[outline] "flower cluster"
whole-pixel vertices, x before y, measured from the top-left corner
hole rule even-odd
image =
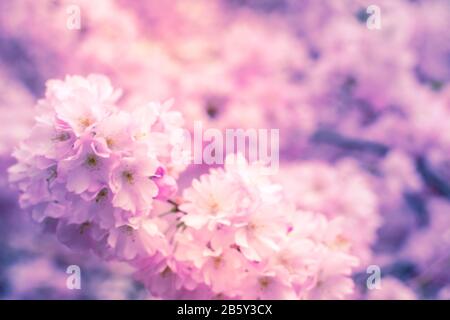
[[[141,268],[140,277],[153,295],[165,298],[203,298],[286,299],[334,299],[347,297],[353,290],[353,282],[350,277],[352,270],[358,263],[358,259],[347,252],[346,246],[342,246],[342,236],[339,219],[328,220],[322,215],[305,211],[297,211],[284,196],[280,186],[272,182],[265,168],[258,163],[250,164],[240,155],[228,155],[224,169],[215,169],[193,181],[192,186],[185,190],[179,207],[178,228],[171,240],[173,247],[170,255],[148,258],[137,265]]]
[[[366,267],[372,255],[371,246],[375,243],[377,230],[381,223],[377,210],[378,206],[376,194],[371,185],[369,177],[361,172],[354,161],[349,160],[338,162],[333,166],[317,161],[306,161],[300,164],[283,167],[277,177],[286,191],[287,197],[301,210],[309,210],[323,214],[329,218],[342,218],[342,244],[346,243],[353,254],[361,260],[362,266]]]
[[[6,168],[15,161],[10,156],[12,149],[30,131],[33,101],[44,93],[44,80],[57,75],[98,72],[107,75],[126,92],[112,114],[121,114],[109,125],[117,130],[121,151],[95,141],[95,150],[104,155],[121,153],[124,159],[144,151],[135,148],[136,141],[125,138],[123,128],[128,114],[135,129],[144,118],[136,111],[142,102],[175,99],[189,130],[199,119],[206,128],[280,128],[280,170],[273,180],[284,186],[287,199],[281,201],[288,216],[295,211],[314,211],[313,216],[334,226],[340,220],[339,246],[362,261],[353,274],[357,286],[354,298],[447,298],[450,291],[449,250],[450,144],[448,125],[450,117],[450,18],[449,1],[377,0],[381,21],[380,29],[372,30],[367,27],[369,2],[363,0],[334,1],[290,0],[193,1],[173,0],[164,4],[156,0],[138,1],[76,0],[82,14],[81,29],[68,31],[66,25],[68,2],[51,0],[31,1],[1,0],[0,5],[0,94],[0,195],[2,244],[23,255],[24,250],[12,246],[20,238],[42,244],[32,232],[15,233],[17,225],[26,228],[13,199],[17,194],[3,187],[7,180]],[[168,157],[159,137],[149,153],[159,164],[151,179],[157,187],[144,179],[142,186],[150,196],[141,198],[122,189],[120,175],[111,167],[111,175],[100,177],[76,169],[81,167],[59,155],[84,148],[83,128],[76,124],[70,135],[62,135],[56,150],[48,147],[48,127],[60,128],[61,120],[49,115],[54,113],[63,118],[61,84],[53,81],[45,107],[41,104],[37,128],[16,154],[20,163],[11,171],[11,177],[22,193],[21,204],[31,209],[34,217],[48,228],[55,227],[60,239],[73,247],[92,248],[109,257],[139,258],[142,276],[155,296],[208,297],[217,295],[202,279],[202,272],[180,257],[173,246],[195,231],[192,240],[230,219],[230,227],[235,225],[226,213],[204,220],[209,210],[202,210],[192,190],[183,197],[173,195],[177,183],[180,190],[205,171],[205,166],[192,166],[177,180],[176,175],[185,167],[175,161],[183,156]],[[233,202],[229,210],[242,201],[215,173],[201,178],[189,190],[208,184],[207,191],[226,194]],[[368,264],[378,264],[382,271],[382,291],[370,292],[362,279]],[[115,93],[99,93],[100,105],[116,105]],[[178,140],[174,132],[169,148],[177,153]],[[116,158],[99,156],[102,164],[115,164]],[[95,209],[97,196],[111,206]],[[12,254],[1,249],[0,261],[7,261]],[[106,188],[95,193],[97,179],[103,181]],[[97,129],[95,140],[100,140],[104,126]],[[39,292],[33,297],[48,298],[48,293]],[[95,103],[96,117],[104,118]],[[292,202],[296,209],[287,209],[286,202]],[[138,208],[151,206],[147,214]],[[151,132],[160,131],[159,126],[152,126]],[[79,104],[67,98],[67,105]],[[406,287],[415,294],[404,294]],[[84,93],[72,95],[80,100]]]
[[[22,207],[31,209],[33,218],[39,222],[48,222],[55,226],[59,239],[74,248],[91,249],[105,256],[131,260],[141,253],[146,254],[157,242],[150,239],[157,234],[146,232],[154,229],[145,218],[152,216],[156,202],[168,199],[176,190],[176,178],[183,166],[183,151],[180,138],[182,122],[181,113],[170,111],[171,101],[162,104],[152,103],[136,107],[120,108],[116,104],[121,92],[112,88],[108,78],[100,75],[91,75],[86,78],[69,75],[64,81],[52,80],[48,81],[45,99],[38,101],[36,123],[29,136],[14,153],[19,163],[10,168],[10,180],[21,190],[20,203]]]
[[[154,297],[171,298],[184,297],[265,299],[343,298],[353,292],[353,282],[349,276],[359,260],[349,252],[343,240],[340,219],[327,220],[326,216],[306,211],[298,211],[285,195],[280,185],[273,182],[266,167],[259,163],[248,164],[241,154],[227,156],[224,169],[215,169],[193,181],[176,203],[173,198],[177,189],[177,176],[183,168],[182,158],[186,155],[182,147],[182,119],[179,113],[169,110],[170,102],[161,105],[153,103],[137,107],[119,108],[116,103],[121,91],[114,90],[105,76],[91,75],[86,78],[76,76],[67,78],[63,81],[49,80],[45,99],[39,101],[36,123],[29,136],[15,153],[18,163],[10,168],[10,180],[21,190],[20,205],[31,209],[33,218],[38,221],[54,224],[59,240],[73,248],[93,250],[102,257],[129,261],[139,270],[138,275]]]

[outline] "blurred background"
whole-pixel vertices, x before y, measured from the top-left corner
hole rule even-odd
[[[93,256],[72,253],[18,208],[16,194],[8,187],[6,170],[13,162],[11,152],[32,127],[35,101],[44,95],[46,79],[62,78],[67,74],[103,73],[110,77],[114,85],[124,89],[123,104],[175,98],[175,108],[183,112],[189,129],[197,119],[213,128],[280,128],[280,170],[277,177],[298,207],[319,211],[330,217],[344,216],[347,238],[363,265],[353,274],[357,285],[354,299],[450,299],[450,0],[175,0],[171,1],[91,0],[0,0],[0,299],[146,299],[144,288],[133,280],[131,268],[121,264],[103,262]],[[74,263],[82,269],[82,290],[66,289],[66,268]],[[366,268],[370,265],[380,266],[382,275],[381,290],[368,290]],[[379,9],[379,28],[370,28],[371,13],[366,10],[371,4]],[[203,168],[192,168],[184,175],[187,181]]]

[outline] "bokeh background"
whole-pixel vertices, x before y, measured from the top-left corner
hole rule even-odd
[[[175,0],[169,1],[95,0],[0,0],[0,299],[142,299],[147,297],[143,287],[133,280],[132,270],[124,264],[103,262],[91,255],[74,254],[18,208],[16,195],[8,186],[6,169],[14,162],[10,153],[31,128],[35,101],[44,95],[46,79],[73,74],[103,73],[110,77],[114,85],[124,89],[123,103],[175,98],[175,107],[184,113],[188,128],[197,120],[213,128],[280,128],[281,168],[277,177],[299,207],[321,211],[327,215],[346,217],[347,234],[363,264],[353,275],[357,285],[354,299],[450,299],[450,0]],[[82,272],[82,290],[67,290],[65,269],[72,264],[80,265]],[[381,290],[366,290],[367,265],[379,265],[383,276]],[[368,5],[377,5],[381,11],[381,30],[372,30],[366,26]],[[74,5],[80,9],[81,28],[73,30],[66,26]],[[203,169],[193,167],[185,175],[186,181]]]

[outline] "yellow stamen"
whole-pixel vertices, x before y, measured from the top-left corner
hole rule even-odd
[[[95,199],[96,203],[99,203],[102,199],[106,197],[108,193],[108,190],[105,188],[103,188],[97,195]]]
[[[113,139],[109,137],[105,139],[107,140],[106,141],[107,145],[110,149],[114,147],[114,143],[115,144]]]
[[[172,272],[170,268],[168,267],[166,267],[161,273],[161,277],[164,278],[168,277]]]
[[[262,289],[267,289],[270,284],[270,280],[271,281],[268,277],[260,277],[258,281],[261,288]]]
[[[134,177],[132,172],[130,171],[124,171],[122,174],[123,177],[129,184],[133,184],[134,180]]]
[[[71,136],[67,133],[63,132],[62,133],[58,133],[52,140],[54,141],[63,142],[69,139],[70,137]]]
[[[93,124],[92,120],[88,118],[81,118],[79,121],[80,125],[84,128],[86,128]]]
[[[81,235],[84,234],[84,233],[90,226],[91,225],[90,222],[83,222],[85,223],[81,224],[79,231]]]
[[[92,154],[90,155],[88,155],[86,159],[86,164],[91,167],[94,167],[98,165],[98,160],[96,156]]]
[[[222,264],[223,260],[222,256],[217,256],[219,257],[214,257],[213,260],[213,264],[215,269],[219,269]]]

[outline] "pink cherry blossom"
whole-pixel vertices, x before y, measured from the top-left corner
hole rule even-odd
[[[159,214],[154,207],[156,201],[163,202],[169,199],[177,188],[175,178],[183,167],[178,164],[172,164],[171,152],[181,148],[180,141],[172,138],[181,130],[182,115],[170,109],[172,103],[152,103],[134,108],[129,106],[125,109],[115,105],[121,92],[112,87],[108,78],[100,75],[91,75],[86,78],[78,76],[69,76],[64,80],[48,80],[45,99],[40,100],[37,106],[36,124],[15,154],[18,161],[10,170],[10,181],[21,191],[20,202],[23,207],[29,209],[36,220],[42,222],[47,219],[56,219],[58,237],[69,246],[86,249],[92,249],[102,256],[130,260],[142,255],[150,255],[160,251],[167,253],[166,237],[160,229],[161,223],[155,220],[142,220]]]
[[[225,169],[213,169],[193,182],[192,186],[186,189],[180,207],[180,221],[173,236],[174,252],[166,257],[166,268],[161,267],[179,287],[177,290],[185,289],[192,293],[206,286],[211,290],[209,298],[228,297],[238,297],[246,299],[295,299],[306,298],[323,299],[344,298],[353,293],[353,282],[350,277],[352,270],[358,265],[358,259],[350,254],[347,248],[341,245],[342,234],[338,222],[328,221],[326,217],[315,213],[299,211],[283,197],[281,188],[272,182],[265,167],[258,163],[248,164],[242,155],[230,155],[226,160]],[[155,277],[152,273],[146,276],[144,272],[140,272],[140,278]],[[152,291],[150,281],[144,280]],[[252,198],[258,201],[251,204]]]

